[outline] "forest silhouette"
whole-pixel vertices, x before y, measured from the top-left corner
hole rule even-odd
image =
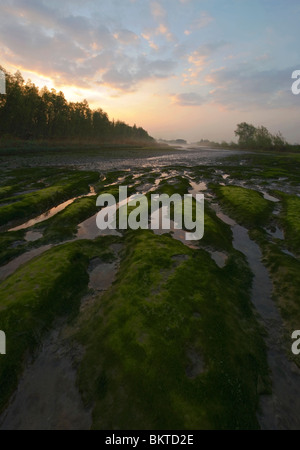
[[[19,70],[13,75],[0,66],[0,70],[4,72],[6,80],[6,94],[0,94],[0,137],[5,139],[16,138],[24,140],[35,140],[39,139],[54,140],[70,140],[81,139],[103,143],[114,141],[122,142],[127,140],[140,141],[155,141],[144,129],[135,125],[131,126],[120,120],[110,120],[107,113],[100,108],[92,111],[86,99],[81,102],[67,102],[63,92],[58,92],[54,89],[49,90],[46,86],[40,89],[28,79],[26,83]]]

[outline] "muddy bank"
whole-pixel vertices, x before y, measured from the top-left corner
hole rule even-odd
[[[72,358],[62,336],[64,326],[60,325],[44,340],[41,350],[34,362],[26,368],[17,390],[9,406],[0,419],[0,430],[88,430],[92,424],[91,411],[85,409],[76,386],[76,371],[73,366]]]
[[[92,409],[87,409],[84,405],[77,387],[77,365],[84,353],[83,348],[71,346],[65,336],[67,327],[66,320],[62,319],[54,325],[54,328],[43,341],[35,358],[28,362],[27,366],[19,383],[18,388],[11,400],[9,405],[0,418],[0,430],[90,430],[92,423]],[[82,298],[80,312],[95,302],[100,300],[103,293],[109,289],[114,280],[119,267],[119,254],[122,249],[122,244],[111,244],[111,250],[116,254],[116,260],[112,263],[107,263],[98,258],[92,259],[88,268],[89,276],[89,293]]]

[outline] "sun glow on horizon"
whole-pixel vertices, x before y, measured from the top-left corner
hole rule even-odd
[[[247,121],[281,131],[290,142],[300,141],[298,119],[300,100],[291,94],[291,73],[300,68],[297,56],[298,41],[293,30],[298,28],[300,13],[295,0],[291,0],[288,5],[282,0],[275,1],[271,9],[268,0],[256,0],[237,3],[233,0],[226,1],[226,10],[219,7],[217,1],[177,0],[99,2],[91,0],[85,4],[65,0],[63,7],[57,0],[33,2],[22,0],[8,0],[0,6],[0,64],[12,74],[19,69],[25,80],[30,79],[37,86],[64,92],[67,101],[82,102],[85,98],[92,109],[102,108],[110,118],[143,127],[154,137],[173,138],[182,137],[190,141],[208,138],[212,140],[233,140],[235,123]],[[231,26],[233,17],[236,27]]]

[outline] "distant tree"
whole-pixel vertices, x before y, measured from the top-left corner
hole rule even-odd
[[[255,140],[256,128],[252,125],[245,122],[244,122],[237,125],[237,130],[236,128],[235,135],[239,138],[238,142],[241,147],[246,148],[253,148],[255,145]]]
[[[272,140],[272,136],[269,132],[266,127],[262,126],[256,129],[254,138],[255,146],[256,148],[265,150],[272,149],[272,144],[273,146]]]
[[[242,148],[247,148],[252,149],[286,151],[290,147],[279,131],[275,136],[271,134],[266,127],[262,126],[256,128],[252,125],[251,125],[244,122],[237,125],[237,128],[235,132],[239,139],[238,145]]]
[[[104,138],[104,139],[109,137],[111,129],[111,124],[108,117],[107,113],[106,113],[100,108],[94,111],[93,112],[92,118],[93,126],[93,135],[97,138]]]
[[[272,141],[274,149],[278,151],[284,151],[288,150],[289,146],[287,142],[280,132],[279,131],[276,135],[272,136]]]

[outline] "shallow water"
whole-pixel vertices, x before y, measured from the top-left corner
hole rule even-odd
[[[275,228],[274,232],[273,230],[266,230],[272,237],[277,239],[284,240],[285,238],[284,231],[279,228],[280,227],[275,227]]]
[[[78,161],[78,165],[85,169],[98,169],[102,171],[133,169],[146,168],[155,168],[156,171],[160,168],[168,166],[184,165],[188,167],[193,167],[196,165],[209,165],[216,162],[216,159],[221,159],[228,156],[235,155],[240,155],[239,151],[232,150],[212,149],[206,149],[198,147],[194,147],[193,149],[179,149],[170,153],[147,157],[139,157],[139,152],[135,152],[133,157],[131,158],[127,156],[123,158],[117,158],[113,159],[109,156],[106,158],[99,158],[95,157],[87,161]]]
[[[97,265],[90,271],[89,288],[100,292],[107,290],[111,285],[115,279],[117,268],[117,263],[103,263],[100,259]]]
[[[95,195],[95,191],[93,187],[91,185],[90,189],[90,193],[85,195],[80,196],[70,199],[67,201],[49,210],[35,218],[34,218],[19,226],[18,226],[8,230],[11,231],[16,231],[23,230],[29,228],[50,218],[54,216],[65,209],[70,205],[76,200],[81,198],[93,196]]]
[[[25,241],[30,242],[34,242],[38,240],[43,237],[43,233],[35,231],[28,231],[25,235]]]
[[[259,314],[262,325],[267,332],[266,340],[268,363],[271,371],[272,387],[272,395],[267,396],[262,396],[260,404],[261,411],[258,418],[262,429],[282,430],[293,430],[300,429],[300,370],[294,363],[288,360],[284,346],[283,329],[283,322],[278,310],[272,298],[272,292],[273,286],[267,270],[262,263],[262,254],[258,245],[249,238],[248,231],[243,227],[238,225],[222,212],[217,215],[225,222],[232,225],[233,237],[233,244],[235,249],[243,253],[247,258],[250,268],[254,275],[252,290],[252,301],[255,308]]]
[[[79,393],[76,386],[76,371],[73,366],[71,356],[61,336],[63,326],[59,326],[44,340],[42,348],[34,362],[28,365],[23,375],[16,392],[11,401],[10,405],[0,418],[0,430],[89,430],[92,423],[91,412],[84,407]]]
[[[14,259],[7,264],[1,267],[0,268],[0,281],[2,281],[15,272],[19,267],[45,252],[51,248],[52,248],[52,245],[46,245],[44,246],[43,246],[25,253]]]
[[[202,192],[207,191],[207,183],[205,182],[196,183],[191,181],[190,183],[191,187],[191,190],[190,188],[189,193],[195,196],[198,193]]]
[[[262,191],[262,193],[265,199],[272,202],[277,203],[281,201],[279,199],[274,197],[275,196],[272,196],[266,192]]]
[[[102,294],[110,288],[116,278],[120,263],[120,253],[123,248],[123,244],[112,244],[110,247],[114,253],[116,257],[115,261],[111,263],[104,263],[101,259],[97,258],[93,259],[90,263],[88,271],[89,271],[89,282],[88,287],[90,292],[82,298],[80,310],[81,313],[88,307],[97,301],[101,299]]]
[[[220,268],[224,268],[226,264],[228,259],[228,255],[224,254],[226,253],[215,251],[209,251],[210,254],[212,258],[218,266]]]
[[[77,239],[87,239],[91,240],[95,239],[100,236],[122,236],[117,230],[109,229],[104,230],[100,230],[97,226],[96,220],[98,212],[97,214],[88,219],[83,222],[78,226]]]

